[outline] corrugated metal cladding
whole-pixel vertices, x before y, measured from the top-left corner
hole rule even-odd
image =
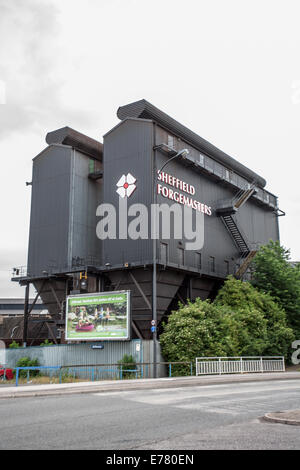
[[[30,228],[28,258],[28,275],[32,276],[41,274],[43,270],[47,270],[58,265],[67,264],[68,256],[69,215],[70,195],[71,173],[71,150],[69,147],[57,146],[51,146],[46,149],[38,156],[33,160],[32,191]]]
[[[58,366],[77,365],[100,364],[116,364],[126,354],[132,355],[138,362],[142,362],[143,357],[142,348],[136,345],[143,345],[140,339],[128,341],[112,341],[92,343],[60,345],[41,347],[34,347],[11,349],[7,349],[7,365],[11,367],[15,367],[18,360],[22,357],[38,358],[40,366]],[[105,345],[103,349],[92,349],[93,344],[97,345],[101,344]]]
[[[195,165],[184,165],[183,161],[178,159],[170,162],[164,171],[195,187],[196,192],[193,198],[198,201],[212,207],[212,216],[204,215],[204,246],[198,250],[186,251],[180,256],[180,249],[184,248],[184,242],[181,246],[178,240],[173,238],[160,240],[157,245],[160,263],[177,268],[186,268],[198,271],[210,271],[217,272],[225,277],[228,273],[234,273],[240,256],[239,252],[225,226],[215,210],[220,201],[232,200],[239,189],[229,184],[225,180],[221,181],[201,170],[195,172]],[[153,144],[157,145],[168,142],[169,132],[149,120],[129,118],[123,121],[104,137],[104,201],[108,201],[118,208],[119,197],[116,191],[116,183],[123,174],[131,173],[136,179],[136,190],[126,201],[129,208],[136,203],[143,203],[149,208],[152,201],[153,187]],[[272,207],[261,206],[255,195],[235,214],[236,221],[240,228],[246,235],[247,241],[251,244],[265,244],[271,239],[278,240],[278,219]],[[152,264],[152,240],[123,240],[118,239],[103,241],[104,256],[104,262],[116,267],[121,267],[126,261],[132,265]],[[193,162],[200,158],[199,151],[190,145],[174,139],[175,151],[186,146],[190,152],[189,159]],[[158,169],[167,161],[168,157],[158,150],[155,153],[155,164]],[[157,202],[172,205],[173,201],[158,195]],[[236,183],[243,185],[250,183],[246,180],[236,174],[236,178],[242,178]],[[201,268],[200,270],[198,255],[201,250]],[[214,269],[209,268],[213,257]],[[161,183],[169,188],[168,184]],[[165,244],[161,247],[160,243]]]
[[[203,216],[204,228],[204,246],[198,250],[184,251],[184,265],[196,269],[198,261],[196,254],[200,251],[202,270],[209,270],[210,258],[214,257],[215,271],[226,276],[226,263],[229,262],[229,273],[234,272],[236,264],[240,258],[240,254],[225,226],[217,215],[215,209],[220,201],[232,200],[238,190],[219,184],[207,175],[196,172],[192,166],[185,167],[179,160],[174,160],[167,165],[164,171],[169,174],[178,178],[195,187],[194,199],[212,208],[212,216]],[[278,219],[273,211],[257,204],[252,197],[235,215],[235,219],[239,227],[245,234],[250,245],[267,243],[270,239],[278,240]],[[178,250],[181,246],[175,238],[161,240],[167,247],[167,264],[181,264]],[[168,160],[161,152],[156,152],[157,165],[158,169]],[[159,195],[157,199],[158,203],[171,205],[175,202]],[[159,142],[166,142],[167,136],[159,127],[157,131]],[[191,158],[195,158],[195,150],[189,146]],[[162,251],[157,244],[161,264]],[[160,182],[162,186],[171,187],[164,183]],[[184,143],[180,142],[183,148]]]
[[[187,147],[190,152],[186,159],[180,158],[171,161],[164,171],[195,188],[193,202],[211,207],[212,215],[204,215],[204,245],[194,250],[185,249],[186,238],[175,239],[173,234],[157,241],[157,307],[158,329],[164,316],[177,307],[179,300],[213,297],[228,274],[235,274],[249,252],[254,252],[258,246],[279,238],[277,210],[277,198],[264,189],[264,179],[171,118],[144,100],[119,108],[118,115],[123,120],[105,135],[102,160],[102,145],[68,128],[64,128],[49,134],[47,138],[51,145],[34,159],[30,232],[28,262],[28,279],[38,288],[43,286],[41,297],[52,315],[59,314],[66,295],[70,290],[81,288],[74,272],[88,269],[88,291],[126,289],[132,292],[133,335],[151,339],[150,322],[152,318],[153,292],[152,278],[153,244],[151,237],[151,205],[155,200],[154,191],[158,189],[154,168],[158,171],[173,153]],[[116,215],[116,239],[99,240],[96,229],[102,214],[96,215],[97,207],[102,203],[110,204]],[[133,239],[120,232],[120,219],[125,219],[125,230],[140,215],[137,203],[148,207],[148,239]],[[134,192],[128,197],[120,198],[116,190],[118,181],[129,173],[136,179]],[[156,202],[172,205],[175,186],[169,180],[163,183],[164,197],[158,193]],[[239,192],[244,198],[236,208],[232,203]],[[182,186],[181,201],[189,194]],[[227,221],[222,214],[231,208]],[[145,229],[147,219],[140,228]],[[39,275],[43,280],[32,279]]]
[[[119,360],[123,358],[124,354],[132,355],[137,363],[152,363],[153,361],[153,340],[141,340],[137,339],[129,341],[109,341],[101,343],[57,345],[42,347],[33,347],[2,350],[7,354],[3,355],[1,363],[9,367],[15,367],[18,360],[25,356],[31,359],[38,359],[39,365],[44,366],[78,366],[104,364],[108,366],[112,364],[117,364]],[[166,365],[158,365],[158,376],[163,377],[167,375],[168,371]],[[153,373],[151,364],[144,368],[144,376],[151,377]],[[164,362],[163,356],[161,355],[159,342],[157,344],[157,362]],[[86,370],[78,370],[77,377],[87,378],[87,374]],[[98,345],[103,344],[105,349],[92,349],[93,344]],[[110,378],[116,375],[114,371],[113,373],[105,374],[103,378]],[[51,372],[44,371],[46,374]],[[106,372],[107,368],[103,370]]]
[[[152,122],[138,119],[129,119],[117,126],[109,133],[104,136],[104,190],[103,201],[112,204],[118,211],[119,203],[128,203],[128,207],[136,203],[143,204],[149,208],[152,200],[152,170],[153,126]],[[107,239],[103,241],[103,258],[104,264],[109,263],[113,266],[116,265],[122,265],[126,262],[137,262],[138,260],[139,265],[151,262],[152,247],[152,243],[151,239],[145,240],[133,240],[129,239]],[[136,179],[136,189],[130,198],[121,199],[116,191],[118,182],[122,175],[127,175],[128,173],[132,174]],[[119,222],[117,217],[117,235],[119,232]],[[125,213],[125,209],[121,209],[121,213]]]
[[[28,275],[33,276],[41,276],[44,270],[49,273],[66,272],[71,270],[73,265],[80,264],[80,259],[97,261],[101,265],[101,241],[97,238],[95,229],[97,221],[96,216],[96,209],[102,200],[102,180],[91,180],[88,176],[91,170],[91,159],[86,155],[68,146],[53,144],[34,159],[33,166],[31,215],[28,260]],[[97,169],[102,168],[102,164],[97,160]]]

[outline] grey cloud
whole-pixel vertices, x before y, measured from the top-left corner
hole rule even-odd
[[[0,80],[4,80],[6,84],[6,104],[0,106],[0,136],[6,136],[12,132],[32,130],[38,132],[45,128],[50,129],[55,128],[58,120],[63,116],[66,124],[70,121],[76,121],[77,125],[86,124],[91,119],[82,110],[76,109],[76,102],[71,109],[62,104],[62,88],[68,77],[58,78],[55,72],[58,62],[63,60],[63,50],[59,42],[59,33],[61,26],[58,19],[58,11],[51,1],[29,0],[25,2],[18,0],[0,0],[0,42],[1,46],[0,57]]]
[[[5,249],[1,248],[0,251],[0,269],[2,270],[9,271],[11,272],[13,267],[19,267],[21,263],[25,266],[26,265],[27,255],[27,250],[20,248],[13,250]]]

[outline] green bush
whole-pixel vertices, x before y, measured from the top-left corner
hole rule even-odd
[[[40,344],[41,347],[44,347],[53,345],[54,343],[49,341],[47,338],[43,343]]]
[[[136,368],[136,362],[132,355],[129,355],[125,354],[122,359],[118,361],[118,368],[121,372],[121,368],[122,366],[122,371],[126,370],[124,371],[126,372],[122,372],[122,375],[124,379],[134,378],[136,374],[135,372],[131,372],[125,371],[129,369],[131,370],[135,370]]]
[[[68,368],[67,369],[63,369],[63,372],[61,372],[61,383],[69,383],[69,382],[74,380],[75,376],[74,377],[74,373],[71,373]]]
[[[173,312],[169,317],[168,323],[163,325],[164,330],[160,337],[163,357],[169,362],[184,361],[190,361],[194,362],[196,357],[202,356],[281,355],[288,357],[291,345],[294,338],[293,332],[287,325],[285,312],[274,301],[269,294],[262,293],[253,287],[250,283],[239,281],[229,276],[214,302],[202,301],[199,297],[193,302],[189,302],[185,305],[180,304],[178,310]],[[186,375],[187,368],[182,366],[182,375]]]
[[[14,348],[19,348],[20,347],[18,343],[16,341],[12,341],[12,342],[9,346],[9,348],[13,349]]]
[[[256,288],[248,282],[243,282],[229,277],[222,288],[219,292],[215,301],[216,305],[224,306],[225,305],[231,308],[235,319],[239,325],[239,352],[243,355],[284,355],[287,359],[291,352],[291,343],[295,339],[293,331],[288,325],[287,316],[283,308],[273,299],[269,293],[265,293]]]
[[[237,351],[237,346],[235,337],[232,333],[234,324],[231,312],[227,307],[218,307],[208,301],[202,301],[199,297],[193,302],[189,302],[185,305],[180,304],[179,309],[170,315],[168,323],[163,325],[164,330],[160,337],[160,342],[163,356],[167,362],[194,362],[197,356],[217,356],[236,355]],[[189,375],[189,370],[185,365],[172,366],[176,375]]]
[[[32,359],[28,357],[23,357],[19,359],[16,364],[16,367],[36,367],[40,365],[38,359]],[[39,370],[30,370],[29,372],[32,377],[35,377],[39,375]],[[22,370],[20,371],[19,372],[19,377],[27,377],[27,370]]]
[[[300,264],[293,267],[290,263],[290,251],[281,246],[279,242],[270,241],[267,245],[262,246],[254,258],[253,265],[254,269],[252,282],[254,286],[263,292],[269,293],[276,302],[286,313],[288,325],[292,328],[297,339],[300,339]]]

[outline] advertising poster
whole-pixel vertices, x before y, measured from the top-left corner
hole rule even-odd
[[[67,297],[66,314],[66,340],[86,341],[105,340],[130,340],[130,291],[115,291],[109,292],[73,295]]]

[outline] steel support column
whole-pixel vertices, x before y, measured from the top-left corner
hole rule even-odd
[[[28,283],[26,284],[25,295],[24,312],[23,331],[23,346],[26,347],[27,342],[28,326],[28,322],[29,312],[28,308],[29,304],[29,293],[30,283]]]
[[[151,310],[152,308],[150,303],[148,299],[145,294],[140,285],[134,276],[132,272],[129,272],[130,276],[134,283],[136,287],[140,293],[144,300],[146,304],[148,309]]]
[[[133,319],[132,321],[132,327],[139,339],[143,340],[143,337],[140,331],[134,321]]]

